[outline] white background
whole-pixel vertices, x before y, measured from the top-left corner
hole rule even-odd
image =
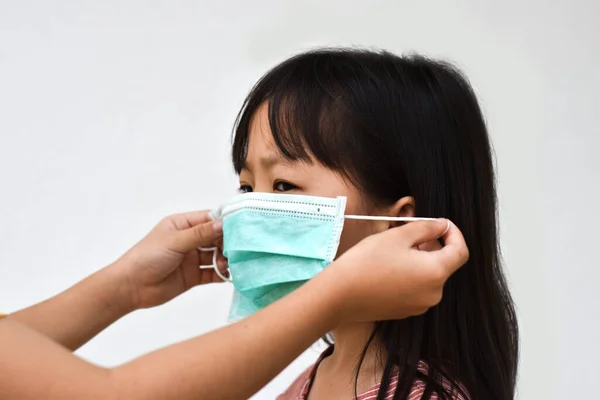
[[[600,157],[598,127],[600,31],[595,20],[600,8],[595,1],[327,1],[87,1],[0,1],[0,310],[12,311],[51,296],[114,260],[165,215],[175,212],[210,207],[234,193],[237,182],[228,158],[232,122],[248,90],[264,71],[294,52],[319,45],[351,45],[376,46],[397,52],[416,51],[453,60],[467,72],[480,96],[497,154],[503,251],[520,321],[522,345],[519,386],[519,399],[587,398],[599,376],[599,269],[597,248]],[[231,289],[224,285],[197,289],[162,307],[135,313],[113,325],[78,353],[101,365],[116,365],[152,349],[214,329],[225,322]],[[316,357],[316,349],[303,356],[255,398],[271,399]]]

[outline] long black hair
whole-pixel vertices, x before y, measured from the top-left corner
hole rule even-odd
[[[387,52],[341,48],[316,50],[294,56],[275,67],[260,79],[246,99],[235,125],[232,152],[234,166],[238,174],[245,165],[251,119],[261,105],[268,101],[268,117],[274,140],[283,156],[289,159],[310,161],[311,156],[328,168],[342,173],[377,205],[388,206],[405,196],[414,196],[417,216],[448,217],[462,230],[470,252],[470,261],[447,280],[441,302],[422,316],[378,322],[357,366],[357,373],[370,345],[377,342],[385,358],[383,375],[377,400],[385,399],[393,373],[398,375],[398,384],[393,399],[406,399],[415,380],[420,379],[426,383],[424,399],[429,399],[433,391],[446,400],[465,389],[471,399],[514,399],[518,359],[518,329],[514,306],[502,268],[497,229],[495,178],[492,152],[485,123],[476,97],[466,77],[451,64],[417,55],[399,56]],[[420,359],[428,365],[427,374],[420,372],[417,367]],[[451,387],[442,383],[449,380]]]

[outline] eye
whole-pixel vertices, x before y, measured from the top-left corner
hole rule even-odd
[[[285,192],[293,190],[298,189],[298,187],[290,183],[282,181],[276,181],[274,185],[273,190],[279,192]]]
[[[248,193],[253,192],[253,190],[251,186],[246,184],[241,184],[238,190],[238,192],[243,193]]]

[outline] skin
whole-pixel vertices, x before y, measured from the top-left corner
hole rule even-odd
[[[80,282],[68,290],[48,300],[12,314],[11,318],[38,331],[52,340],[73,351],[90,340],[100,332],[123,316],[135,310],[161,305],[195,286],[221,281],[213,269],[198,269],[199,265],[212,265],[212,253],[196,251],[196,246],[189,251],[182,252],[183,244],[174,249],[165,248],[163,243],[174,240],[170,237],[175,233],[182,231],[190,237],[186,243],[193,243],[194,227],[209,220],[205,211],[170,216],[163,220],[151,233],[116,262]],[[221,272],[226,274],[227,264],[222,254],[218,254],[217,263]],[[222,228],[219,222],[213,229],[218,237]]]
[[[265,102],[259,109],[251,121],[246,166],[240,173],[240,191],[246,191],[310,195],[328,197],[347,196],[346,214],[398,216],[414,216],[414,200],[411,196],[400,199],[390,207],[382,208],[375,205],[342,175],[325,167],[317,161],[308,162],[287,160],[282,157],[273,139],[268,119],[268,107]],[[310,399],[344,398],[352,398],[354,394],[353,376],[357,361],[373,329],[373,322],[366,322],[342,324],[333,330],[336,345],[333,354],[324,360],[320,365],[310,393]],[[368,236],[385,231],[395,226],[393,222],[375,221],[346,220],[342,233],[337,258],[349,249]],[[366,391],[381,380],[383,368],[377,356],[376,346],[372,346],[363,363],[358,381],[358,393]],[[440,247],[438,243],[424,245],[423,249],[434,250]]]
[[[103,368],[82,360],[71,352],[112,323],[133,310],[159,305],[198,285],[218,281],[214,271],[198,268],[211,262],[211,254],[198,252],[198,247],[212,247],[222,239],[222,224],[209,219],[207,211],[168,216],[119,260],[53,298],[0,319],[0,392],[3,399],[143,399],[147,400],[228,399],[248,399],[322,335],[338,327],[358,325],[370,321],[402,318],[423,313],[440,301],[444,282],[468,260],[468,251],[460,231],[447,220],[413,223],[369,236],[344,252],[334,263],[296,291],[244,320],[190,340],[163,348],[114,368]],[[418,249],[436,242],[443,235],[445,247],[429,251]],[[221,255],[217,266],[223,271],[228,267]]]
[[[463,237],[455,226],[444,221],[414,223],[371,236],[352,248],[312,280],[290,295],[244,320],[199,337],[158,350],[115,368],[101,368],[74,356],[67,346],[87,341],[99,328],[85,326],[97,316],[104,322],[117,320],[128,310],[158,304],[193,285],[214,281],[214,275],[198,269],[202,256],[188,266],[188,259],[198,256],[197,247],[208,247],[220,239],[220,225],[209,221],[207,211],[173,216],[164,220],[145,238],[117,262],[50,300],[0,320],[0,391],[3,399],[170,399],[247,399],[276,375],[323,334],[343,324],[405,317],[422,313],[440,301],[444,281],[468,260],[468,252]],[[435,252],[418,251],[417,246],[434,241],[444,234],[445,247]],[[52,320],[69,322],[66,327],[56,327]],[[46,312],[53,312],[49,319],[44,316]]]

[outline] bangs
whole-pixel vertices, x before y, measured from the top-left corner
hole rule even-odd
[[[268,121],[273,140],[281,156],[286,160],[320,164],[341,175],[377,204],[389,205],[412,192],[404,173],[411,170],[409,163],[414,145],[405,146],[403,142],[410,139],[418,143],[425,139],[408,137],[414,132],[415,115],[424,115],[418,110],[414,112],[407,107],[415,98],[415,89],[404,84],[405,79],[396,77],[401,59],[384,52],[362,51],[342,48],[319,50],[300,54],[285,61],[266,73],[250,91],[236,120],[233,139],[232,156],[235,171],[239,174],[246,167],[251,123],[258,110],[266,103],[268,110]]]
[[[298,56],[284,62],[267,73],[255,86],[246,99],[235,123],[232,155],[235,171],[239,174],[246,166],[246,162],[252,118],[261,106],[266,103],[268,108],[268,121],[274,142],[282,156],[290,161],[318,162],[331,169],[342,173],[351,179],[351,166],[347,139],[352,136],[350,120],[339,83],[339,70],[335,72],[333,64],[323,65],[319,58],[303,59]]]

